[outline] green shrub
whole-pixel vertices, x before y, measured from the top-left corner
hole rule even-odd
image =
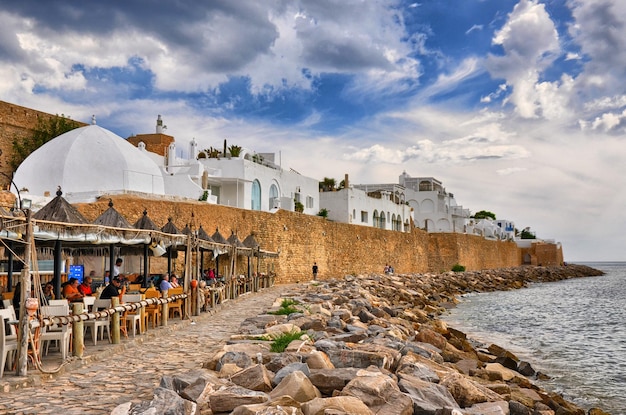
[[[268,314],[279,315],[288,315],[290,314],[299,312],[300,311],[292,307],[282,307],[275,311],[269,311]]]
[[[452,268],[452,271],[455,272],[464,272],[466,269],[466,267],[459,264],[455,264]]]
[[[280,335],[274,339],[270,346],[270,351],[279,353],[283,352],[292,341],[300,339],[301,336],[306,333],[299,331],[297,332],[292,332],[284,333]]]
[[[300,312],[299,310],[292,306],[300,304],[297,300],[292,299],[288,298],[286,298],[282,300],[279,310],[273,311],[268,312],[268,314],[279,315],[288,315],[294,313]]]
[[[286,308],[287,308],[293,305],[297,305],[301,303],[300,302],[294,299],[288,298],[284,298],[281,303],[281,307]]]

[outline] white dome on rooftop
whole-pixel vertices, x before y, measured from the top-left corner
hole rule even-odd
[[[160,195],[164,195],[164,183],[161,170],[151,158],[121,137],[108,130],[95,125],[89,125],[65,133],[51,140],[32,153],[24,160],[15,173],[14,181],[18,188],[27,188],[30,194],[43,195],[47,192],[54,196],[59,185],[65,195],[80,194],[82,200],[88,195],[95,196],[99,194],[112,193],[139,192]]]

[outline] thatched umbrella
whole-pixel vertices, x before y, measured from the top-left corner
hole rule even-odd
[[[170,216],[167,223],[162,227],[161,232],[174,235],[181,234],[178,229],[173,222],[173,220]],[[168,274],[171,274],[172,270],[172,262],[174,246],[170,245],[167,249],[168,259]]]
[[[212,247],[213,251],[217,249],[217,243],[206,233],[201,224],[197,232],[198,244],[200,248],[200,273],[204,273],[202,268],[204,264],[204,252],[208,250],[207,245]]]
[[[143,214],[135,223],[133,227],[137,229],[159,231],[159,229],[155,223],[148,217],[147,213],[147,209],[144,209]],[[149,259],[148,261],[149,253],[149,244],[143,244],[144,269],[146,274],[144,278],[144,288],[147,284],[147,281],[150,276],[149,271]]]
[[[229,242],[223,237],[218,228],[217,227],[215,232],[211,237],[215,242],[224,245],[229,245]],[[216,274],[219,275],[219,255],[215,257],[216,265]]]
[[[109,199],[108,208],[99,217],[94,220],[93,224],[119,228],[131,229],[132,227],[126,219],[113,207],[113,203],[111,199]],[[109,267],[111,277],[113,277],[113,271],[115,264],[115,243],[111,243],[109,246]],[[144,275],[144,281],[146,278]]]
[[[68,229],[67,224],[88,224],[89,222],[80,212],[62,197],[61,187],[59,186],[56,193],[56,197],[33,215],[31,219],[52,222],[46,227],[57,230],[61,227],[64,231]],[[62,243],[60,238],[55,240],[54,249],[54,265],[53,276],[55,295],[60,299],[61,291],[61,266],[62,260],[61,256],[62,248]],[[44,225],[39,226],[44,228]]]

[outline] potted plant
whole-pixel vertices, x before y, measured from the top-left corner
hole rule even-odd
[[[230,152],[231,157],[235,157],[235,158],[239,157],[240,153],[241,153],[242,147],[237,145],[230,145],[228,148],[229,154]]]

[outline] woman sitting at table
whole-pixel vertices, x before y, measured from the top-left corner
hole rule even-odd
[[[64,287],[62,293],[64,298],[71,302],[82,301],[84,296],[78,289],[79,282],[77,278],[72,277]]]
[[[176,288],[180,286],[178,282],[178,279],[176,275],[172,274],[171,278],[170,279],[170,283],[172,288]]]

